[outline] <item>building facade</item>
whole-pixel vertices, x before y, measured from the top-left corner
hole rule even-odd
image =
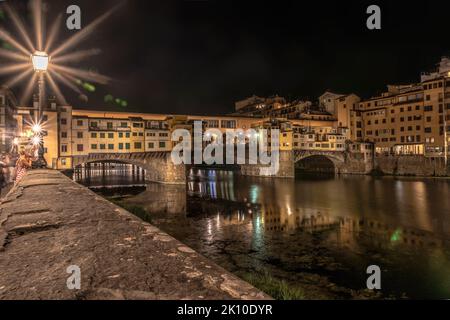
[[[229,129],[249,130],[280,129],[279,146],[282,151],[294,150],[352,152],[351,148],[362,148],[362,152],[373,149],[366,144],[373,144],[376,153],[382,155],[412,155],[428,157],[447,157],[449,148],[450,72],[450,59],[443,58],[434,72],[421,75],[421,82],[405,85],[390,85],[384,93],[368,99],[362,99],[355,94],[344,95],[326,91],[315,103],[302,99],[287,102],[285,98],[277,96],[266,98],[254,96],[236,103],[234,114],[222,116],[202,116],[107,112],[74,109],[70,106],[61,106],[50,100],[44,110],[42,121],[45,158],[49,167],[59,169],[73,168],[73,158],[93,154],[170,152],[177,142],[171,140],[172,132],[178,128],[192,132],[195,122],[201,122],[203,130],[213,129],[224,136]],[[31,127],[36,121],[36,103],[31,107],[18,107],[13,95],[4,87],[0,92],[0,145],[5,152],[12,147],[17,139],[25,139],[30,136]]]
[[[346,137],[342,130],[333,127],[335,123],[333,119],[321,116],[316,119],[310,113],[295,120],[239,116],[193,116],[111,112],[102,112],[86,110],[77,110],[69,106],[58,106],[53,101],[43,110],[42,127],[42,134],[44,145],[44,157],[49,167],[57,169],[71,169],[73,165],[73,157],[92,155],[126,153],[170,152],[176,143],[171,138],[173,130],[184,129],[192,132],[195,122],[201,122],[203,130],[212,129],[223,135],[223,142],[228,130],[238,129],[244,131],[251,129],[258,131],[269,130],[268,140],[263,144],[270,149],[270,129],[280,129],[279,144],[281,151],[319,148],[317,149],[341,150],[345,145]],[[16,135],[22,137],[30,137],[36,109],[32,107],[19,107],[15,109],[14,120],[17,124]],[[313,139],[308,141],[320,141],[320,144],[306,144],[306,133],[313,134]]]
[[[431,73],[422,73],[421,82],[405,85],[388,85],[386,92],[372,98],[362,100],[354,94],[347,96],[342,96],[335,99],[338,127],[344,127],[350,129],[348,138],[352,141],[362,141],[374,143],[376,154],[395,155],[416,155],[430,157],[442,157],[447,158],[449,149],[450,118],[449,114],[450,106],[450,60],[444,57],[438,65],[437,70]]]
[[[15,106],[17,106],[17,102],[15,97],[12,92],[8,89],[4,87],[0,87],[0,153],[9,152],[13,146],[13,142],[17,129],[17,125],[14,119],[15,110]]]

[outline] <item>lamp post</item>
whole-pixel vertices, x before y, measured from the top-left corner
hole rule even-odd
[[[31,55],[31,61],[38,78],[38,106],[37,115],[35,119],[35,123],[32,128],[32,130],[35,136],[33,139],[33,144],[38,146],[38,159],[36,162],[37,167],[46,167],[47,165],[44,156],[44,148],[42,135],[42,131],[41,120],[43,115],[44,95],[44,76],[47,71],[49,64],[50,60],[50,56],[45,52],[37,51]]]
[[[48,68],[50,58],[46,52],[38,51],[31,55],[31,59],[34,70],[38,77],[39,100],[38,111],[38,121],[40,121],[42,115],[44,88],[44,75]]]

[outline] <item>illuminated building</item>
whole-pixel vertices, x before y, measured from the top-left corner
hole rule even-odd
[[[354,141],[365,141],[375,143],[376,154],[397,155],[423,155],[429,157],[447,157],[449,140],[448,135],[450,131],[448,110],[450,110],[450,59],[444,57],[438,65],[437,70],[431,73],[422,73],[420,83],[416,83],[404,85],[387,85],[387,91],[375,97],[359,101],[359,97],[355,95],[336,97],[335,102],[337,110],[338,127],[346,127],[350,129],[349,140]]]
[[[44,106],[42,123],[45,157],[49,167],[60,169],[72,168],[72,157],[108,153],[132,153],[169,152],[177,142],[171,142],[171,133],[178,128],[192,131],[194,122],[201,121],[203,129],[219,129],[224,135],[228,129],[280,129],[280,144],[281,151],[296,150],[306,150],[368,153],[373,148],[366,143],[374,143],[376,154],[405,155],[421,155],[435,157],[445,157],[448,146],[445,142],[450,128],[446,123],[450,119],[446,111],[450,109],[450,59],[443,58],[436,72],[422,75],[422,82],[408,85],[389,86],[387,91],[376,97],[361,100],[356,94],[343,95],[327,92],[320,97],[317,104],[301,100],[290,102],[279,96],[264,98],[254,96],[236,103],[236,113],[228,116],[203,116],[110,112],[74,109],[70,106],[58,106],[53,99]],[[37,108],[36,101],[32,107],[14,107],[13,94],[8,90],[2,88],[0,96],[1,117],[0,128],[2,151],[10,148],[15,137],[23,136],[31,129]]]
[[[9,152],[13,146],[13,142],[15,137],[16,127],[16,123],[14,120],[14,106],[17,105],[16,99],[12,92],[8,89],[0,86],[0,152]]]

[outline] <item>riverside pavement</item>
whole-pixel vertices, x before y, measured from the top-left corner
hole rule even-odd
[[[28,173],[19,184],[12,189],[0,204],[0,299],[95,299],[181,299],[198,300],[221,299],[271,299],[267,295],[233,275],[159,229],[141,220],[127,211],[109,202],[88,189],[74,182],[59,172],[50,170],[36,170]],[[80,289],[69,289],[68,279],[74,275],[66,271],[72,266],[80,267]]]

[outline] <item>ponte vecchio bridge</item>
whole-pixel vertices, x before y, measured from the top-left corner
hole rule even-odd
[[[253,164],[248,164],[248,156],[245,164],[239,165],[241,175],[254,176],[260,176],[276,178],[294,178],[296,166],[318,172],[324,171],[329,173],[332,172],[338,174],[368,174],[372,169],[372,159],[366,157],[361,153],[352,153],[340,151],[298,150],[292,150],[290,151],[280,151],[278,172],[274,174],[266,174],[267,170],[261,170],[269,165]],[[74,167],[89,165],[93,163],[110,162],[114,162],[135,165],[145,170],[145,180],[150,181],[168,184],[184,184],[186,181],[187,166],[196,166],[194,165],[174,164],[171,157],[171,152],[145,152],[143,153],[102,153],[79,156],[74,156],[72,162]],[[319,164],[328,163],[326,169]]]

